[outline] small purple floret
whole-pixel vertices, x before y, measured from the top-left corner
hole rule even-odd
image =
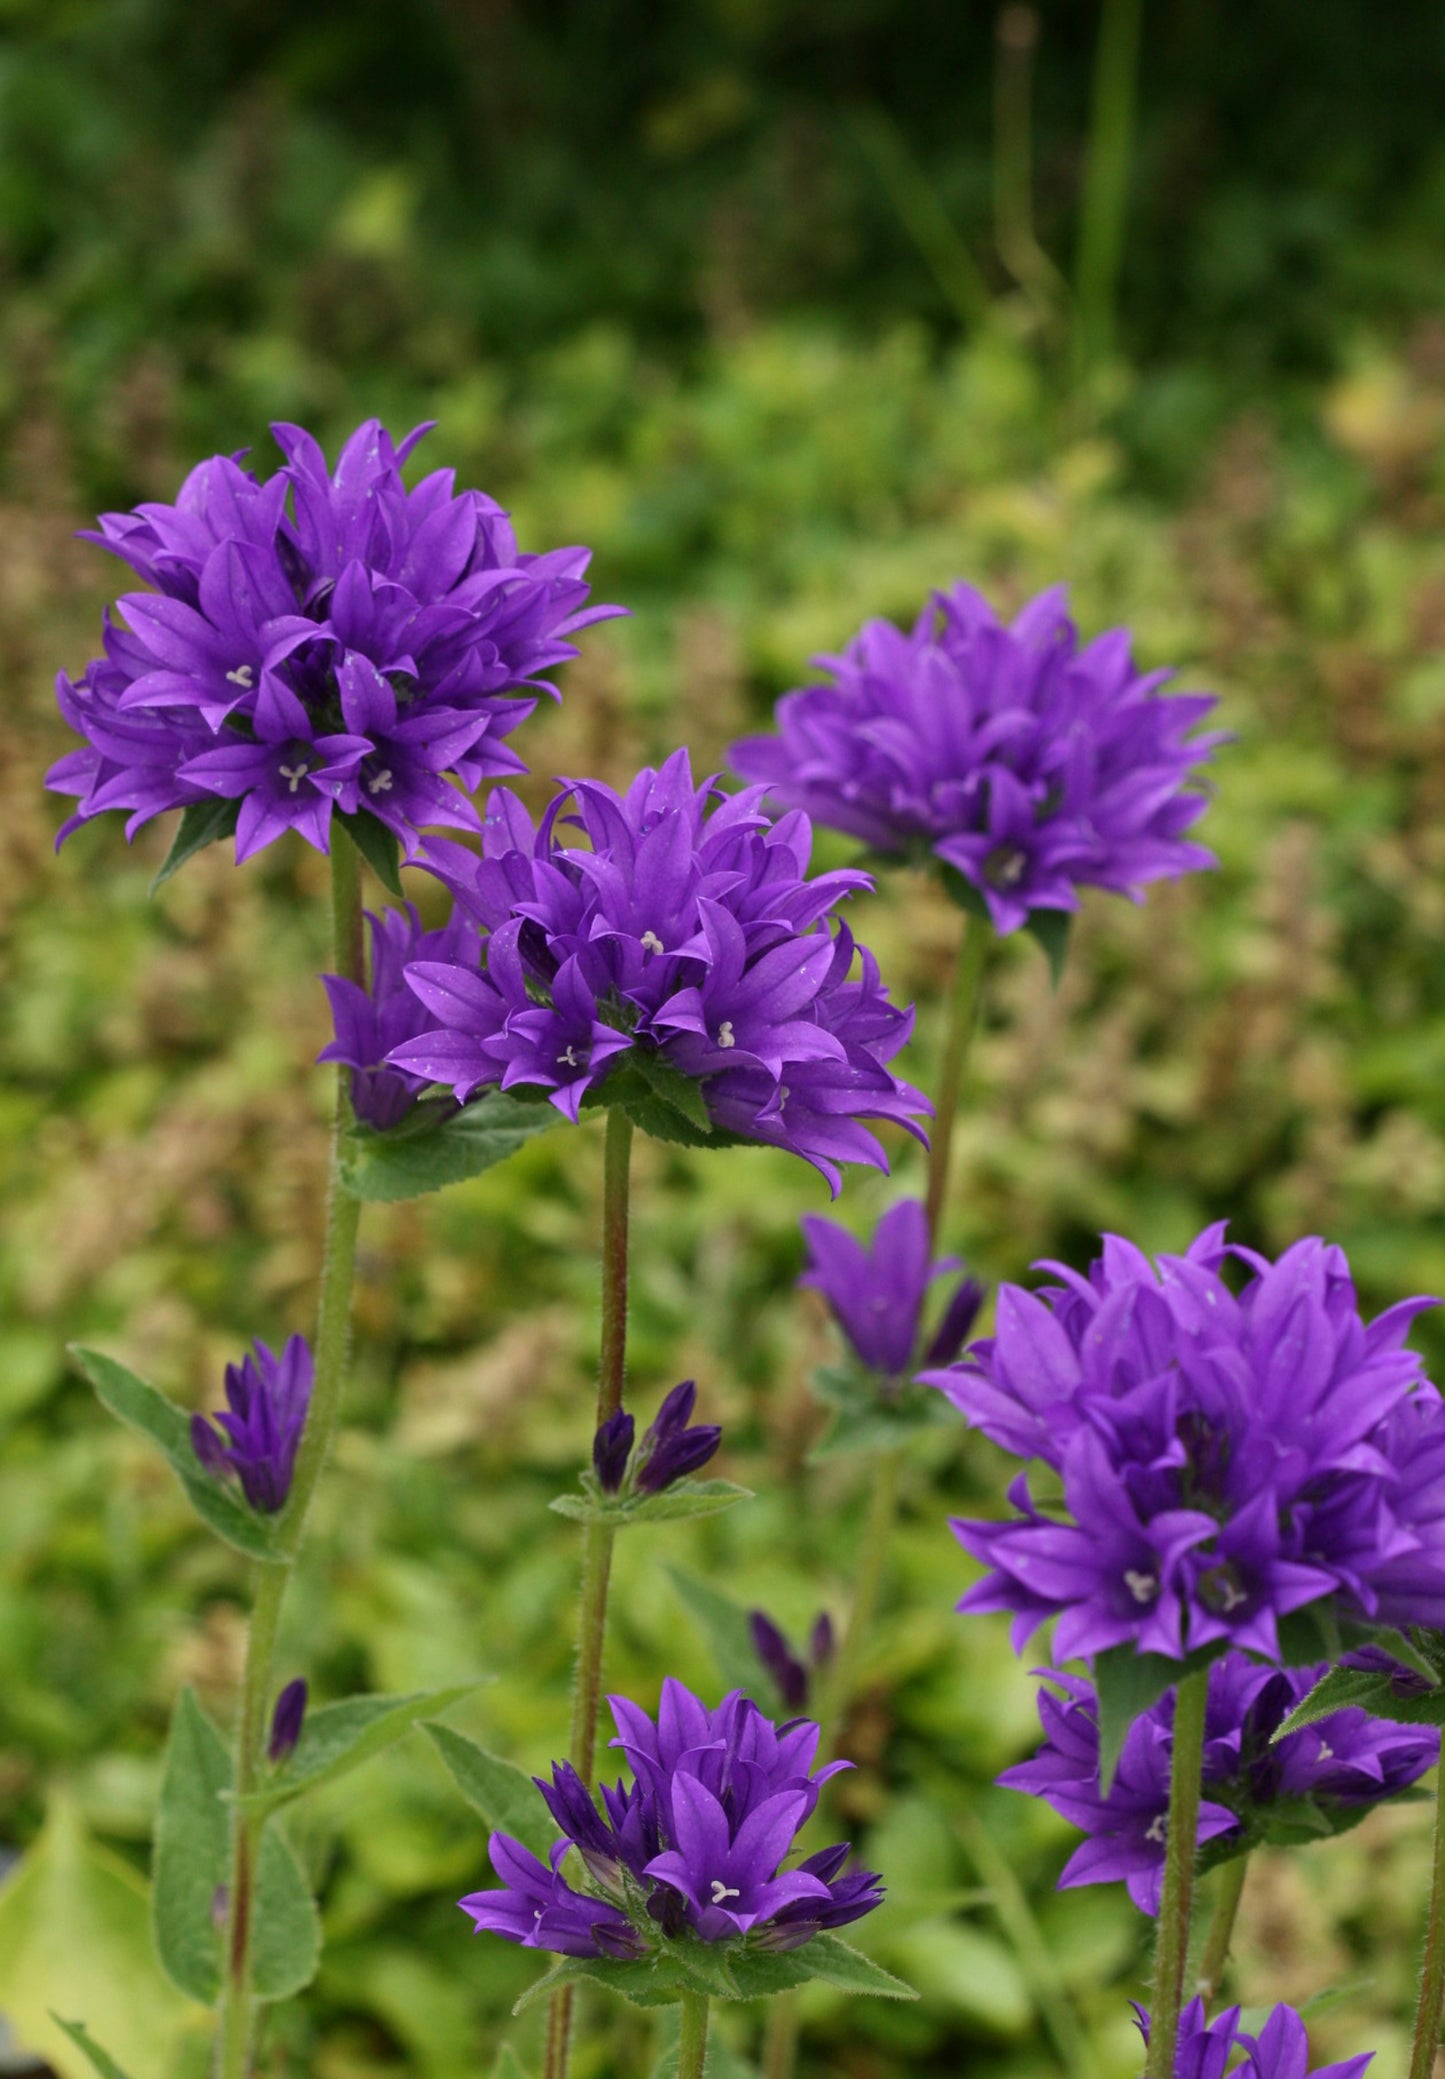
[[[919,1201],[908,1199],[898,1203],[879,1219],[871,1245],[866,1247],[839,1224],[818,1216],[805,1216],[801,1223],[809,1251],[809,1263],[799,1282],[821,1291],[857,1362],[885,1382],[904,1378],[920,1360],[921,1319],[929,1285],[937,1278],[963,1268],[958,1257],[933,1258],[925,1209]],[[982,1303],[982,1287],[965,1277],[952,1293],[926,1353],[929,1363],[946,1363],[956,1356],[971,1328]]]
[[[356,1118],[381,1131],[397,1125],[409,1113],[426,1085],[425,1079],[385,1064],[391,1051],[427,1028],[429,1015],[405,980],[405,968],[414,960],[459,961],[476,956],[477,933],[464,917],[454,916],[442,929],[423,930],[416,907],[409,902],[378,915],[367,912],[371,941],[371,975],[367,988],[337,975],[322,975],[332,1013],[335,1038],[317,1058],[351,1067],[350,1096]]]
[[[296,1455],[305,1425],[313,1383],[312,1355],[305,1338],[293,1334],[279,1357],[263,1342],[257,1341],[254,1355],[248,1353],[239,1365],[228,1365],[224,1378],[228,1408],[212,1418],[193,1415],[190,1427],[192,1445],[200,1462],[214,1475],[237,1474],[250,1507],[262,1513],[279,1513],[289,1496]]]
[[[923,847],[969,882],[1000,933],[1016,931],[1038,910],[1075,911],[1080,886],[1095,885],[1137,898],[1143,884],[1214,865],[1212,854],[1183,836],[1207,806],[1193,775],[1222,737],[1190,735],[1216,704],[1211,695],[1163,695],[1169,671],[1137,672],[1127,629],[1115,629],[1081,648],[1062,587],[1042,593],[1006,625],[977,591],[963,583],[934,595],[909,634],[884,621],[870,621],[842,654],[814,660],[832,681],[787,694],[777,705],[778,735],[749,737],[733,747],[733,766],[749,781],[765,785],[773,801],[854,836],[882,854],[913,855]]]
[[[636,1488],[645,1493],[658,1493],[699,1469],[715,1455],[723,1433],[718,1425],[688,1425],[696,1397],[695,1382],[688,1380],[671,1390],[642,1441],[635,1477]]]
[[[290,1757],[299,1742],[307,1704],[308,1686],[306,1678],[297,1678],[283,1688],[275,1704],[267,1750],[268,1760],[278,1766]]]

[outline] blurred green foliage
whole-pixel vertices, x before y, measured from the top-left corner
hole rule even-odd
[[[244,1607],[240,1564],[197,1529],[165,1467],[103,1417],[62,1355],[72,1336],[112,1349],[188,1405],[208,1405],[242,1340],[307,1327],[320,1244],[325,1148],[324,867],[279,847],[238,875],[217,850],[147,901],[165,835],[91,826],[54,859],[42,769],[66,745],[49,686],[89,656],[117,573],[71,535],[97,505],[169,494],[192,461],[294,415],[333,438],[365,413],[440,421],[428,449],[512,504],[524,545],[591,542],[598,590],[635,616],[589,635],[564,697],[517,739],[536,772],[625,772],[685,739],[705,769],[866,612],[911,617],[931,585],[965,574],[1010,602],[1063,577],[1087,628],[1128,620],[1143,656],[1220,690],[1231,730],[1206,828],[1221,870],[1129,905],[1091,898],[1057,996],[1032,945],[1009,948],[979,1043],[951,1237],[993,1281],[1048,1253],[1083,1262],[1104,1225],[1169,1248],[1218,1215],[1262,1248],[1321,1230],[1348,1246],[1371,1305],[1445,1286],[1445,341],[1445,165],[1436,130],[1445,28],[1425,9],[1382,36],[1347,0],[1272,1],[1239,25],[1190,0],[1147,3],[1118,363],[1071,381],[1065,304],[1043,310],[1010,280],[992,230],[994,12],[890,0],[269,5],[269,0],[7,0],[0,17],[0,650],[9,714],[0,778],[0,1840],[49,1843],[29,1894],[51,1902],[38,1933],[0,1890],[0,1955],[43,1958],[45,2003],[80,2014],[95,1986],[138,1985],[136,1897],[169,1709],[185,1680],[221,1715],[234,1697]],[[577,1532],[546,1511],[587,1448],[601,1129],[546,1135],[497,1171],[428,1201],[367,1210],[354,1395],[281,1653],[324,1696],[496,1676],[456,1722],[534,1769],[564,1743]],[[838,1815],[892,1888],[863,1941],[925,1995],[913,2009],[808,1992],[805,2071],[865,2079],[911,2071],[1124,2075],[1146,1931],[1121,1896],[1052,1892],[1068,1830],[989,1779],[1031,1739],[1031,1685],[995,1625],[951,1616],[968,1571],[944,1518],[998,1495],[998,1459],[945,1429],[920,1444]],[[669,1566],[761,1603],[797,1637],[822,1606],[842,1616],[865,1481],[857,1463],[805,1464],[822,1419],[805,1381],[833,1346],[824,1320],[792,1287],[817,1178],[766,1152],[704,1156],[640,1146],[631,1377],[641,1411],[688,1374],[728,1433],[721,1469],[759,1497],[717,1521],[630,1531],[620,1546],[609,1682],[649,1698],[666,1668],[711,1691],[719,1677]],[[458,2079],[486,2069],[536,1960],[466,1933],[453,1899],[486,1879],[483,1836],[415,1737],[325,1795],[299,1839],[323,1888],[329,1949],[314,1996],[275,2015],[276,2072],[330,2079]],[[1300,1858],[1261,1857],[1246,1898],[1239,1990],[1256,2001],[1367,1981],[1318,2022],[1318,2054],[1399,2053],[1428,1855],[1423,1818],[1403,1809]],[[1086,142],[1095,10],[1044,6],[1034,61],[1036,231],[1067,274]],[[924,884],[898,878],[855,907],[897,993],[922,1006],[910,1073],[928,1084],[957,919]],[[578,2079],[648,2071],[658,2048],[637,2016],[597,2012]],[[138,2079],[197,2069],[201,2038],[166,2005],[149,2062],[111,2037]],[[966,322],[917,237],[939,223],[983,288]],[[895,1178],[850,1181],[843,1213],[863,1226],[921,1172],[906,1146]],[[55,1946],[89,1871],[88,1949]],[[512,2034],[534,2065],[537,2019]]]

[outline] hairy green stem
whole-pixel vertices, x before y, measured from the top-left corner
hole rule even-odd
[[[1248,1870],[1248,1855],[1242,1855],[1223,1865],[1217,1873],[1214,1905],[1194,1988],[1208,2009],[1220,1992],[1228,1962],[1235,1924]]]
[[[1438,1773],[1432,1887],[1409,2074],[1409,2079],[1432,2079],[1441,2038],[1442,2011],[1445,2007],[1445,1764]]]
[[[1079,375],[1086,376],[1107,358],[1113,347],[1117,280],[1123,252],[1143,0],[1103,0],[1081,204],[1076,281],[1077,324],[1076,357]]]
[[[926,1201],[928,1228],[931,1241],[937,1240],[948,1197],[953,1133],[971,1043],[979,1018],[984,984],[992,945],[992,929],[985,918],[965,915],[950,996],[947,1030],[930,1145]]]
[[[800,2031],[800,2016],[796,1993],[790,1992],[778,1996],[769,2001],[763,2048],[762,2079],[791,2079],[794,2071]]]
[[[343,1136],[350,1124],[349,1069],[339,1067],[330,1159],[326,1231],[320,1284],[313,1392],[287,1503],[276,1524],[281,1559],[258,1567],[235,1740],[233,1782],[238,1799],[258,1787],[263,1763],[274,1656],[283,1601],[314,1493],[334,1440],[346,1376],[360,1204],[343,1189],[340,1168]],[[256,2005],[251,1987],[256,1871],[262,1822],[238,1809],[233,1813],[226,1957],[217,2040],[218,2079],[248,2079],[253,2059]],[[359,853],[338,834],[331,851],[334,969],[348,979],[365,982]]]
[[[608,1109],[605,1146],[601,1260],[601,1331],[596,1420],[599,1427],[622,1406],[625,1379],[631,1143],[634,1128],[621,1106]],[[574,1682],[569,1757],[585,1784],[592,1782],[601,1691],[611,1559],[615,1532],[612,1525],[590,1522],[584,1527],[576,1668]],[[565,2079],[569,2061],[573,1990],[569,1984],[554,1991],[549,2007],[543,2079]]]
[[[1144,2079],[1173,2079],[1191,1922],[1208,1680],[1208,1669],[1200,1669],[1184,1677],[1176,1691],[1163,1894],[1157,1928],[1150,2038]]]
[[[831,1674],[824,1713],[829,1726],[828,1739],[836,1742],[868,1634],[877,1611],[885,1575],[888,1547],[895,1522],[904,1453],[899,1448],[877,1453],[872,1462],[873,1484],[855,1571],[851,1609]]]
[[[707,1995],[685,1991],[681,1994],[681,2028],[679,2046],[678,2079],[704,2079],[709,2021],[709,2000]]]

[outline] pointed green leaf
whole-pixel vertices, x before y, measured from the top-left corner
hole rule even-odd
[[[127,2075],[113,2058],[98,2044],[91,2039],[83,2023],[67,2021],[51,2009],[51,2018],[83,2054],[102,2079],[129,2079]]]
[[[405,892],[400,877],[401,849],[395,833],[369,810],[360,809],[351,815],[334,812],[334,822],[342,829],[388,892],[402,900]]]
[[[488,1752],[466,1736],[446,1726],[427,1721],[422,1726],[464,1798],[486,1823],[489,1831],[510,1834],[544,1861],[559,1835],[534,1780],[513,1763]]]
[[[1029,936],[1033,937],[1043,951],[1048,963],[1052,985],[1057,990],[1066,966],[1069,944],[1074,921],[1074,912],[1054,909],[1036,909],[1031,911],[1024,927]]]
[[[225,1796],[232,1782],[232,1762],[225,1743],[187,1685],[179,1694],[171,1725],[155,1825],[151,1914],[156,1953],[164,1971],[178,1989],[205,2005],[213,2005],[219,1995],[222,1969],[221,1938],[212,1913],[216,1892],[228,1879],[230,1812]]]
[[[93,1350],[71,1344],[70,1354],[91,1384],[104,1407],[124,1423],[156,1444],[177,1474],[195,1510],[218,1535],[252,1558],[279,1560],[272,1520],[257,1514],[199,1463],[191,1443],[189,1415],[119,1362]]]
[[[241,804],[239,799],[216,798],[189,805],[183,810],[166,859],[152,880],[149,891],[152,896],[198,851],[235,833]]]
[[[275,1811],[303,1794],[347,1774],[394,1743],[424,1716],[445,1710],[480,1686],[481,1679],[446,1689],[389,1697],[356,1697],[328,1705],[307,1714],[294,1755],[263,1787],[237,1802],[247,1811]]]
[[[349,1194],[365,1202],[392,1202],[420,1196],[480,1174],[508,1158],[530,1140],[562,1122],[562,1115],[552,1104],[519,1100],[493,1091],[458,1110],[448,1103],[425,1100],[399,1125],[383,1133],[359,1124],[348,1135],[342,1152],[342,1179]]]
[[[779,1954],[744,1949],[731,1957],[731,1967],[738,1989],[735,1996],[746,1999],[768,1996],[811,1979],[819,1979],[845,1992],[911,2001],[919,1995],[904,1982],[833,1933],[821,1933],[799,1948]]]
[[[659,1494],[637,1494],[630,1497],[567,1494],[554,1498],[548,1506],[555,1512],[573,1521],[607,1521],[620,1528],[630,1524],[679,1520],[718,1514],[753,1496],[752,1491],[725,1480],[696,1480],[684,1478]]]
[[[322,1942],[321,1921],[307,1879],[278,1821],[267,1824],[259,1850],[252,1942],[253,1985],[258,2001],[275,2002],[296,1995],[310,1983],[320,1965]]]
[[[499,2047],[489,2079],[531,2079],[531,2076],[510,2044],[505,2042]]]
[[[565,1958],[527,1989],[514,2005],[512,2014],[517,2015],[561,1986],[584,1979],[601,1984],[634,2005],[648,2009],[676,2003],[687,1981],[675,1958],[663,1954],[637,1961],[624,1961],[601,1958]]]
[[[1418,1694],[1399,1695],[1389,1675],[1345,1667],[1331,1668],[1287,1717],[1272,1736],[1272,1743],[1343,1708],[1361,1708],[1374,1716],[1398,1723],[1445,1726],[1445,1691],[1438,1688]]]
[[[729,1689],[739,1688],[754,1695],[768,1684],[752,1643],[748,1611],[726,1595],[671,1565],[666,1570],[678,1595],[704,1632],[720,1677]]]
[[[1117,1646],[1095,1656],[1094,1675],[1098,1701],[1101,1793],[1108,1795],[1125,1739],[1132,1724],[1189,1671],[1192,1663],[1157,1655],[1136,1653],[1130,1646]]]
[[[713,1123],[707,1109],[702,1088],[695,1078],[687,1075],[662,1056],[637,1049],[629,1058],[631,1065],[654,1097],[678,1114],[698,1132],[706,1136],[714,1131]]]

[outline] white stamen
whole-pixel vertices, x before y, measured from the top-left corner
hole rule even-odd
[[[1222,1614],[1229,1614],[1248,1601],[1248,1594],[1225,1578],[1218,1585],[1218,1592]]]
[[[1318,1750],[1317,1758],[1322,1761],[1334,1759],[1334,1751],[1327,1742],[1321,1741]]]
[[[661,954],[665,951],[662,940],[649,928],[641,936],[640,943],[643,949],[652,953]]]
[[[281,765],[280,770],[280,775],[288,781],[288,791],[293,795],[298,791],[300,783],[308,775],[309,767],[304,763],[296,767]]]
[[[1153,1575],[1132,1570],[1125,1570],[1124,1581],[1134,1600],[1141,1605],[1152,1602],[1159,1594],[1159,1582]]]
[[[731,1020],[723,1020],[720,1024],[717,1036],[717,1043],[720,1049],[729,1050],[735,1047],[736,1043],[733,1024]]]
[[[570,1042],[565,1050],[556,1057],[557,1064],[575,1068],[580,1065],[573,1046]]]
[[[726,1899],[741,1897],[741,1891],[730,1888],[717,1879],[713,1879],[711,1883],[711,1902],[715,1905],[721,1905]]]
[[[1146,1830],[1145,1839],[1162,1845],[1167,1839],[1167,1814],[1161,1813],[1155,1816]]]
[[[244,664],[236,668],[228,671],[225,675],[227,682],[248,690],[253,687],[253,668],[248,664]]]
[[[384,768],[368,781],[368,792],[373,796],[390,791],[393,785],[393,776],[390,770]]]

